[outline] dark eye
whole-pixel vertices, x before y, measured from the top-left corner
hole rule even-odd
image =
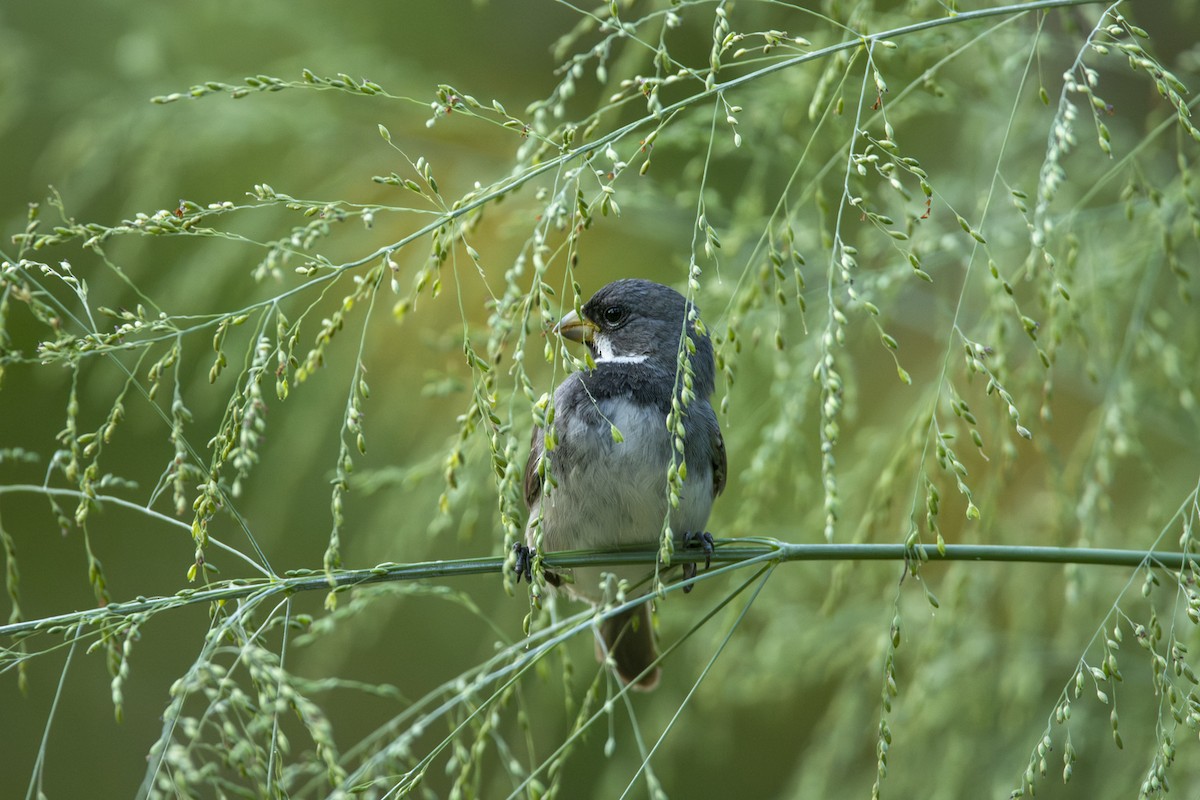
[[[608,306],[602,312],[603,322],[610,326],[615,326],[622,322],[626,315],[624,308],[617,306]]]

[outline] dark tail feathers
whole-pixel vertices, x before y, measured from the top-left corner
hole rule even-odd
[[[644,672],[658,656],[650,613],[650,605],[647,603],[603,621],[600,630],[604,645],[615,664],[619,676],[627,683],[634,683],[632,688],[642,691],[649,691],[656,687],[660,678],[661,670],[657,665],[648,672]],[[606,655],[597,641],[597,658],[603,662]]]

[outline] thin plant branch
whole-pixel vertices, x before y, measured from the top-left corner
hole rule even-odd
[[[802,561],[902,561],[916,559],[932,562],[993,562],[1096,565],[1131,568],[1144,567],[1177,570],[1192,564],[1200,566],[1200,554],[1189,552],[1075,547],[947,544],[943,552],[923,545],[910,549],[901,544],[800,544],[757,538],[719,540],[711,561],[727,566],[708,575],[714,575],[735,567],[771,562]],[[153,613],[180,606],[242,599],[261,592],[342,591],[361,585],[502,573],[508,561],[503,556],[401,564],[384,563],[371,568],[335,571],[329,576],[322,570],[292,570],[280,579],[236,579],[204,589],[185,589],[174,595],[112,603],[102,607],[1,625],[0,636],[20,638],[38,632],[61,631],[64,627],[97,623],[136,614]],[[658,557],[657,549],[642,548],[619,550],[585,550],[546,554],[542,561],[547,568],[655,565]],[[703,552],[676,551],[672,562],[697,563],[706,560]]]

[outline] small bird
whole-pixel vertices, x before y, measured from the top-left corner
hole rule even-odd
[[[533,549],[540,524],[542,548],[551,551],[657,544],[666,521],[684,546],[701,546],[710,556],[713,538],[705,530],[714,498],[722,492],[726,481],[726,453],[718,421],[709,399],[716,385],[712,344],[698,321],[694,305],[672,288],[642,279],[622,279],[602,287],[582,308],[582,314],[568,312],[554,329],[561,336],[587,345],[596,367],[569,375],[555,390],[552,428],[555,444],[549,455],[550,487],[539,467],[546,453],[546,431],[535,426],[525,474],[525,493],[530,512],[525,544],[515,544],[517,577],[530,578]],[[611,657],[622,680],[641,690],[653,689],[661,676],[648,602],[602,623],[596,652],[601,661]],[[690,398],[683,406],[683,460],[687,470],[677,508],[669,507],[668,476],[676,440],[665,424],[674,398],[683,398],[685,384],[678,355],[690,351]],[[601,602],[601,573],[605,571],[633,580],[644,574],[645,568],[581,568],[546,574],[547,582],[584,601]],[[686,564],[685,577],[695,576],[695,564]]]

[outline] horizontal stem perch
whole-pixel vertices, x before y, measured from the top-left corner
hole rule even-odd
[[[1119,549],[1035,546],[947,544],[943,555],[935,548],[921,546],[922,553],[931,561],[977,561],[1099,565],[1136,567],[1148,562],[1151,566],[1177,570],[1187,563],[1200,563],[1200,554]],[[800,544],[778,543],[779,561],[859,560],[900,560],[906,556],[906,548],[901,544]],[[738,561],[752,557],[745,547],[719,548],[714,555],[714,561]],[[676,560],[701,561],[704,555],[698,553],[678,553],[672,557]],[[753,548],[753,555],[758,555],[765,548]]]
[[[920,546],[921,553],[929,561],[974,561],[1096,565],[1136,567],[1146,563],[1154,567],[1177,570],[1187,563],[1200,564],[1200,553],[1162,552],[1136,550],[1037,546],[973,545],[946,545],[944,554],[929,546]],[[746,561],[833,561],[901,560],[912,553],[902,544],[796,544],[755,540],[764,543],[747,546],[744,540],[718,540],[718,546],[712,556],[713,563],[736,563]],[[658,551],[640,550],[619,551],[576,551],[544,555],[544,564],[553,567],[596,566],[652,564]],[[673,563],[704,561],[705,555],[700,550],[676,551],[672,558]]]
[[[364,584],[440,578],[501,572],[508,561],[502,556],[405,564],[382,564],[372,568],[336,571],[330,577],[320,570],[294,570],[279,578],[233,580],[208,589],[186,589],[172,596],[145,598],[33,620],[0,625],[0,636],[20,637],[37,632],[59,632],[72,625],[96,623],[177,606],[242,599],[261,594],[264,598],[279,594],[318,590],[343,590]],[[1176,552],[1036,546],[947,545],[943,554],[933,547],[919,546],[927,561],[978,561],[1122,566],[1132,568],[1144,565],[1175,570],[1200,562],[1200,554]],[[901,544],[793,544],[764,539],[719,539],[711,561],[722,564],[771,561],[902,560],[913,553]],[[610,551],[575,551],[545,554],[543,564],[552,568],[654,564],[658,555],[655,549]],[[699,550],[677,551],[672,557],[673,563],[702,562],[706,556]]]

